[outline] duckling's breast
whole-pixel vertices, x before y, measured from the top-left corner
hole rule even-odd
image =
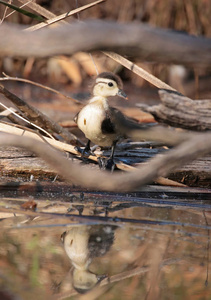
[[[95,144],[96,144],[100,146],[111,146],[116,139],[117,139],[117,135],[113,132],[105,132],[103,125],[105,122],[106,116],[106,112],[102,104],[97,102],[94,102],[89,104],[82,109],[78,115],[77,124],[80,129],[85,135],[85,136]]]

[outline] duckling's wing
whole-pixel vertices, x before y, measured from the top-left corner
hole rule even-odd
[[[119,121],[124,119],[124,115],[117,109],[112,107],[109,107],[105,112],[105,117],[102,122],[101,127],[102,133],[105,134],[117,134],[121,135],[120,131],[119,133],[118,123]]]
[[[149,127],[144,124],[140,124],[125,116],[122,112],[115,108],[111,107],[110,106],[108,114],[110,121],[113,125],[115,130],[115,132],[119,133],[123,136],[126,136],[126,132],[129,130],[141,129],[145,129]]]
[[[103,134],[112,134],[116,133],[116,131],[115,124],[112,122],[110,117],[108,117],[110,116],[106,114],[106,118],[102,121],[101,128]]]

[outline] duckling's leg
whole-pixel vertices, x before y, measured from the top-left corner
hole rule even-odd
[[[110,170],[112,173],[115,168],[115,164],[113,159],[114,157],[114,153],[116,145],[116,142],[114,142],[111,149],[111,154],[109,158],[108,159],[98,158],[99,165],[100,169],[106,170]]]
[[[90,140],[88,140],[86,145],[84,149],[83,148],[83,153],[81,154],[86,155],[86,153],[90,154],[90,149],[91,151],[90,146]]]
[[[106,166],[105,166],[107,170],[111,170],[112,173],[113,171],[114,170],[116,165],[115,166],[114,159],[114,153],[116,145],[116,144],[115,142],[112,146],[111,150],[111,154],[109,158],[106,162]]]
[[[88,157],[91,153],[90,144],[90,140],[88,140],[86,145],[84,149],[79,148],[81,147],[76,147],[77,151],[81,153],[83,157],[84,156]]]

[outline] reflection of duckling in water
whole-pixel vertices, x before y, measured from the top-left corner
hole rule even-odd
[[[64,244],[64,248],[74,267],[73,274],[73,287],[80,293],[84,293],[88,291],[97,285],[100,281],[107,276],[99,276],[89,271],[89,266],[93,258],[105,255],[110,248],[113,243],[114,239],[114,230],[117,228],[114,226],[107,226],[99,225],[97,226],[80,226],[74,227],[70,230],[63,233],[61,237]]]

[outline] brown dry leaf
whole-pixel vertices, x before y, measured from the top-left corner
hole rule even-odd
[[[101,62],[95,57],[94,56],[92,61],[92,57],[91,58],[90,54],[83,52],[77,52],[77,53],[73,55],[73,58],[77,60],[78,62],[82,67],[87,74],[91,76],[94,75],[96,75],[96,71],[95,64],[96,64],[97,69],[99,73],[103,72],[105,70]],[[94,63],[93,61],[94,60]]]
[[[155,120],[153,116],[149,113],[144,112],[136,108],[130,107],[126,107],[128,108],[121,108],[122,112],[129,117],[134,119],[135,120],[140,122],[141,123],[155,123]]]
[[[28,78],[32,70],[34,62],[35,62],[35,58],[33,57],[29,57],[26,61],[23,72],[23,76],[24,78]]]
[[[52,82],[55,81],[60,81],[60,79],[62,75],[62,71],[61,67],[58,62],[57,58],[53,57],[51,58],[49,58],[47,62],[47,72]]]
[[[30,210],[35,211],[37,206],[37,203],[35,201],[31,200],[30,200],[26,202],[25,201],[22,205],[21,203],[21,208],[26,210]]]
[[[105,56],[105,61],[104,65],[105,65],[104,69],[106,68],[107,70],[115,72],[117,69],[118,71],[120,67],[121,70],[122,66],[120,64],[112,59],[108,58],[110,57]]]
[[[76,60],[73,58],[69,58],[69,59],[63,56],[61,56],[57,58],[56,59],[59,65],[65,73],[69,79],[73,82],[73,84],[77,86],[81,84],[82,80],[82,76],[80,71],[80,67]]]

